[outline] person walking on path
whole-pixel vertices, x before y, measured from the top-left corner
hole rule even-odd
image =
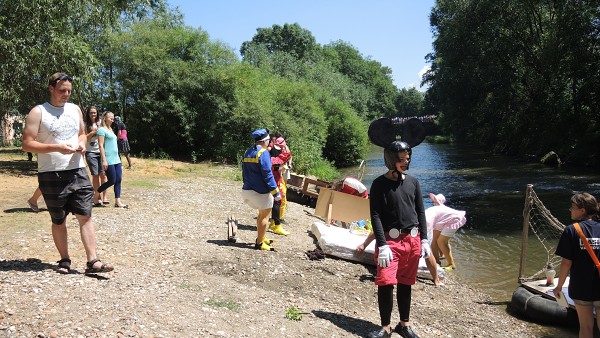
[[[30,208],[33,212],[37,213],[41,211],[38,205],[38,201],[42,194],[41,190],[40,190],[39,186],[38,186],[32,195],[27,201],[28,204]]]
[[[117,138],[111,127],[114,120],[114,113],[107,111],[103,113],[101,125],[97,132],[101,158],[102,158],[102,166],[106,173],[107,181],[98,188],[98,193],[102,193],[111,186],[114,185],[115,207],[120,208],[128,208],[128,205],[122,203],[121,198],[122,166],[117,147]]]
[[[130,150],[130,145],[128,141],[127,131],[127,127],[119,116],[115,116],[115,120],[117,140],[118,146],[119,156],[123,153],[127,161],[128,165],[127,169],[132,169],[131,159],[129,154],[131,149]]]
[[[592,252],[596,257],[600,259],[600,239],[599,206],[595,197],[588,193],[579,193],[572,196],[570,211],[571,220],[576,222],[565,227],[558,243],[555,254],[562,257],[557,284],[553,292],[558,299],[565,295],[562,291],[566,278],[570,275],[568,290],[569,297],[574,301],[578,317],[580,338],[592,338],[594,330],[594,309],[597,317],[600,310],[600,267],[596,266],[582,239],[575,228],[575,224],[578,224],[585,238],[590,245]],[[600,330],[600,320],[596,319],[596,324]]]
[[[423,256],[426,260],[431,252],[428,241],[424,205],[419,182],[416,178],[405,173],[409,167],[412,152],[411,148],[406,142],[394,141],[384,149],[384,161],[388,171],[374,180],[371,186],[370,197],[370,210],[372,223],[376,241],[375,256],[377,260],[377,271],[375,283],[378,287],[377,294],[382,329],[369,333],[369,338],[388,338],[392,336],[391,325],[391,316],[393,308],[393,295],[394,285],[397,285],[397,298],[400,321],[393,330],[405,338],[419,338],[411,329],[409,318],[411,303],[411,286],[416,283],[419,258]]]
[[[31,109],[26,118],[23,134],[22,150],[38,154],[38,182],[52,220],[52,237],[61,258],[58,262],[58,273],[70,273],[71,261],[68,248],[68,238],[66,222],[68,213],[74,214],[80,226],[81,238],[86,253],[87,263],[86,273],[99,273],[112,271],[113,267],[103,263],[98,259],[95,229],[92,220],[92,200],[94,191],[87,174],[83,157],[86,149],[86,140],[82,112],[78,106],[68,102],[72,91],[72,77],[60,72],[52,75],[49,80],[50,100]]]
[[[466,223],[465,211],[456,210],[445,205],[446,199],[444,195],[440,194],[435,195],[431,193],[428,195],[435,205],[425,210],[428,229],[433,229],[433,239],[431,245],[432,254],[435,258],[436,263],[441,265],[440,260],[443,254],[446,259],[448,264],[444,269],[449,270],[455,269],[456,267],[449,241],[454,235],[458,229]]]
[[[251,135],[255,142],[255,144],[246,150],[242,162],[242,175],[243,179],[242,196],[244,202],[254,209],[258,209],[257,224],[257,236],[254,247],[259,250],[276,251],[271,245],[273,242],[265,237],[269,223],[269,217],[274,201],[280,201],[281,197],[271,169],[271,157],[267,148],[270,139],[268,130],[263,128],[253,131]]]
[[[85,158],[92,177],[92,182],[95,193],[93,200],[94,206],[101,206],[104,204],[109,204],[108,197],[105,192],[101,193],[96,193],[101,184],[105,183],[107,180],[102,163],[97,132],[100,126],[100,116],[96,107],[92,105],[88,107],[84,118],[86,135],[88,144],[86,149]]]
[[[42,198],[42,193],[39,187],[39,185],[34,191],[32,195],[27,201],[28,205],[33,212],[38,213],[42,210],[39,208],[38,201],[41,196]],[[31,152],[27,152],[29,159],[29,161],[32,161],[33,155]]]

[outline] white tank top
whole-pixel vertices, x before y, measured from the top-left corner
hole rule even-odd
[[[91,137],[90,141],[88,142],[86,146],[86,150],[87,152],[100,153],[100,151],[98,141],[98,137],[96,133],[95,135]],[[99,126],[94,122],[92,125],[92,130],[98,130]],[[86,128],[86,133],[88,132]]]
[[[74,104],[70,103],[66,103],[64,107],[55,107],[47,102],[37,106],[41,111],[41,119],[36,141],[46,144],[68,144],[76,148],[78,148],[80,124],[80,115],[78,107]],[[48,153],[38,153],[38,172],[62,171],[85,167],[85,163],[82,155],[79,151],[72,154],[62,154],[58,152],[52,152]]]

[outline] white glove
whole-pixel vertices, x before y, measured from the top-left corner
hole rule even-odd
[[[422,241],[421,239],[421,257],[426,258],[428,258],[431,252],[430,244],[429,243],[427,239],[423,239]]]
[[[379,249],[378,260],[378,265],[383,268],[385,268],[389,266],[392,259],[392,254],[391,250],[388,245],[384,245],[377,248]]]

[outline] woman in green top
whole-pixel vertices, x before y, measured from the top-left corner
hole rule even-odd
[[[114,120],[114,114],[109,111],[103,113],[101,125],[97,132],[98,140],[102,161],[102,165],[107,177],[107,181],[98,188],[98,192],[101,193],[110,187],[114,185],[115,203],[115,207],[124,208],[128,208],[128,205],[123,204],[120,199],[122,174],[122,164],[118,153],[117,138],[111,127]]]

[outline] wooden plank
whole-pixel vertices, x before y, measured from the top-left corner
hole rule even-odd
[[[292,173],[286,183],[289,188],[290,186],[296,189],[300,190],[304,183],[304,180],[305,176]]]
[[[556,287],[556,283],[558,282],[558,278],[555,278],[553,284],[549,286],[546,285],[546,279],[532,281],[520,283],[523,287],[535,294],[538,294],[546,298],[554,300],[556,299],[551,291]],[[563,287],[563,291],[568,295],[569,278],[567,278]],[[570,308],[575,309],[574,304],[569,303]]]
[[[305,176],[302,191],[304,194],[317,198],[319,194],[319,187],[323,188],[327,188],[330,184],[330,183],[319,180],[316,180],[306,177]]]

